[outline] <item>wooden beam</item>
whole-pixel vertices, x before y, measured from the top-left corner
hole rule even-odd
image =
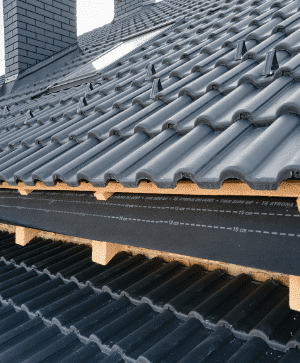
[[[300,197],[298,197],[296,201],[298,209],[299,212],[300,210]]]
[[[106,200],[114,194],[113,192],[95,192],[94,195],[95,196],[97,200]]]
[[[30,190],[20,189],[19,192],[21,195],[28,195],[34,190]]]
[[[290,309],[295,310],[300,312],[300,277],[298,276],[289,275],[289,303]]]
[[[93,240],[92,243],[92,261],[102,265],[107,265],[110,260],[119,252],[122,251],[122,245],[106,242],[102,242]]]
[[[200,188],[194,183],[190,181],[179,181],[176,187],[172,189],[159,188],[152,182],[141,181],[137,188],[126,188],[116,181],[109,182],[107,186],[102,188],[96,187],[89,183],[82,181],[78,187],[71,187],[62,182],[58,182],[55,186],[50,187],[46,186],[40,181],[33,186],[28,186],[22,182],[20,182],[15,186],[11,186],[7,183],[3,182],[0,188],[11,189],[18,189],[20,193],[22,192],[28,193],[34,190],[58,191],[93,192],[97,199],[105,200],[116,192],[127,193],[167,194],[188,195],[207,195],[242,196],[254,196],[277,197],[289,197],[300,198],[300,181],[296,180],[287,181],[283,181],[277,190],[252,190],[246,183],[239,181],[225,181],[220,189],[204,189]],[[300,202],[297,198],[298,209],[300,212]]]
[[[41,230],[39,230],[28,228],[17,226],[16,229],[16,236],[15,243],[19,245],[24,246],[32,240],[40,231]]]

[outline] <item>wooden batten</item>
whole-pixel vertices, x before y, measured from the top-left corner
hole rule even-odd
[[[95,192],[94,195],[97,200],[104,200],[104,201],[106,200],[114,194],[113,192]]]
[[[205,269],[211,271],[218,269],[223,269],[229,274],[235,276],[242,273],[248,274],[256,281],[264,282],[269,279],[273,279],[288,287],[289,285],[289,275],[286,274],[263,270],[244,266],[236,265],[219,261],[203,259],[194,257],[181,255],[165,251],[153,250],[127,245],[122,245],[122,251],[125,251],[133,255],[142,254],[150,258],[159,257],[168,262],[178,261],[187,267],[197,264],[201,265]],[[92,247],[93,240],[60,234],[52,232],[44,231],[40,230],[36,237],[46,239],[51,239],[54,241],[61,241],[67,243],[85,244],[86,245]],[[0,223],[0,231],[6,231],[10,233],[15,233],[17,227],[13,225],[9,225]]]
[[[34,190],[55,191],[93,192],[95,196],[98,200],[106,200],[116,192],[127,193],[165,194],[190,195],[209,195],[216,196],[220,195],[229,196],[254,196],[277,197],[292,197],[297,198],[298,209],[300,212],[300,181],[296,180],[287,181],[283,181],[277,190],[252,190],[246,183],[239,181],[225,181],[220,189],[204,189],[200,188],[194,183],[190,181],[179,181],[174,189],[167,189],[159,188],[152,182],[141,181],[137,188],[126,188],[116,181],[109,182],[107,186],[103,188],[93,187],[90,183],[82,181],[78,187],[70,187],[66,184],[62,182],[58,182],[55,186],[50,187],[46,186],[41,182],[37,182],[34,186],[26,186],[23,182],[19,182],[16,186],[11,186],[7,183],[3,182],[0,188],[11,189],[16,189],[23,195],[27,195]]]
[[[23,246],[24,246],[28,243],[40,232],[39,230],[23,227],[18,226],[17,228],[16,226],[16,233],[15,240],[16,244]]]
[[[297,204],[299,212],[300,210],[300,181],[296,180],[287,181],[283,181],[277,190],[253,190],[244,182],[226,180],[220,189],[203,189],[198,187],[195,183],[188,181],[179,181],[174,189],[165,189],[159,188],[152,182],[141,181],[137,188],[125,188],[120,183],[113,181],[109,182],[107,186],[103,188],[93,187],[90,183],[82,181],[78,187],[70,187],[62,182],[58,182],[54,187],[47,187],[42,182],[38,182],[33,186],[28,186],[21,182],[15,186],[11,186],[5,182],[0,185],[0,189],[14,189],[19,191],[21,195],[29,195],[33,190],[58,191],[93,192],[97,200],[106,200],[116,192],[125,193],[167,194],[187,195],[236,196],[244,196],[285,197],[290,197],[297,198]],[[108,242],[92,241],[92,261],[105,265],[113,258],[115,254],[124,249],[124,246],[115,244]],[[289,275],[289,300],[290,308],[300,312],[300,277]],[[39,231],[21,227],[16,227],[16,243],[24,245],[37,235]],[[268,277],[272,279],[272,273],[268,273]],[[243,268],[239,267],[239,273],[241,273]]]
[[[32,238],[37,237],[47,239],[51,239],[64,242],[83,243],[92,247],[92,260],[97,263],[105,265],[120,251],[125,251],[134,255],[139,254],[143,254],[150,258],[159,257],[167,262],[178,261],[187,267],[197,263],[207,270],[212,271],[218,269],[224,269],[228,274],[236,276],[242,273],[249,274],[254,280],[262,282],[272,279],[276,280],[285,286],[289,287],[289,300],[290,308],[300,312],[300,277],[289,275],[247,267],[235,265],[218,261],[208,260],[161,251],[151,250],[125,245],[120,245],[108,242],[103,242],[70,236],[62,235],[55,233],[10,225],[0,224],[0,230],[12,233],[16,233],[16,243],[23,245],[29,242]]]
[[[92,241],[92,261],[102,265],[107,265],[110,260],[119,252],[123,250],[123,246],[121,245],[107,242],[95,241],[96,240]]]
[[[290,309],[295,310],[300,312],[300,277],[298,276],[296,276],[290,275],[289,280],[289,303]]]
[[[19,193],[22,195],[28,195],[34,190],[27,190],[23,189],[25,190],[19,190]]]

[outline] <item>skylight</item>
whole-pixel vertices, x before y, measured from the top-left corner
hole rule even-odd
[[[96,76],[101,75],[103,71],[122,59],[123,57],[127,56],[138,48],[169,28],[175,21],[170,21],[162,27],[156,27],[154,30],[136,34],[134,36],[125,38],[122,42],[108,51],[72,72],[67,76],[62,79],[62,81],[55,83],[47,88],[52,92],[54,92],[59,90],[76,86],[85,83],[93,81]]]

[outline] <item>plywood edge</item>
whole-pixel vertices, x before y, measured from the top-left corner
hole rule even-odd
[[[277,280],[278,281],[285,286],[289,287],[289,275],[275,272],[258,269],[217,261],[198,258],[171,253],[164,251],[152,250],[126,245],[122,245],[122,251],[125,251],[133,255],[142,254],[149,258],[160,257],[167,262],[178,261],[187,266],[191,266],[194,264],[199,264],[205,269],[211,271],[218,269],[224,269],[229,275],[233,275],[235,276],[244,273],[250,275],[254,280],[263,282],[269,279]],[[73,243],[84,244],[92,247],[93,240],[86,239],[73,236],[69,236],[51,232],[43,231],[39,231],[36,237],[58,241],[58,240],[67,243]],[[9,232],[14,234],[16,230],[16,226],[9,225],[0,223],[0,230]]]
[[[291,197],[300,198],[300,181],[296,180],[287,181],[283,181],[277,190],[255,190],[250,188],[245,182],[239,181],[225,181],[220,189],[203,189],[199,187],[194,183],[190,181],[178,181],[176,188],[159,188],[152,182],[141,181],[137,188],[126,188],[116,181],[112,181],[108,182],[107,186],[102,188],[94,187],[91,183],[81,181],[78,187],[71,187],[62,182],[58,182],[55,186],[45,186],[42,182],[38,182],[33,186],[28,186],[22,182],[20,182],[14,186],[10,186],[8,183],[4,182],[0,185],[0,188],[11,189],[17,189],[21,194],[26,195],[35,190],[52,191],[60,191],[93,192],[96,198],[100,200],[105,200],[116,192],[127,193],[167,194],[198,195],[207,195],[246,196],[284,197]],[[300,205],[299,201],[296,202]]]

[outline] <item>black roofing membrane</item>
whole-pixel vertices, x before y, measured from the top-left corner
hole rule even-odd
[[[2,306],[0,310],[0,362],[52,363],[95,362],[114,363],[122,362],[183,363],[199,362],[212,363],[269,363],[273,362],[286,363],[300,362],[300,313],[289,309],[288,300],[288,288],[273,280],[268,280],[263,283],[255,281],[247,275],[230,276],[223,270],[207,271],[198,265],[187,267],[176,261],[167,263],[159,258],[149,259],[142,255],[133,256],[124,252],[118,253],[105,267],[91,262],[91,247],[36,238],[24,247],[14,244],[15,235],[0,231],[0,298]],[[85,258],[79,258],[83,251],[87,252]]]
[[[104,241],[169,252],[206,259],[219,261],[293,275],[300,275],[298,256],[300,252],[300,242],[299,221],[300,217],[295,198],[245,197],[213,196],[155,195],[116,193],[106,201],[98,201],[92,193],[55,192],[33,191],[29,196],[22,196],[15,190],[0,190],[0,219],[18,225],[88,239]]]

